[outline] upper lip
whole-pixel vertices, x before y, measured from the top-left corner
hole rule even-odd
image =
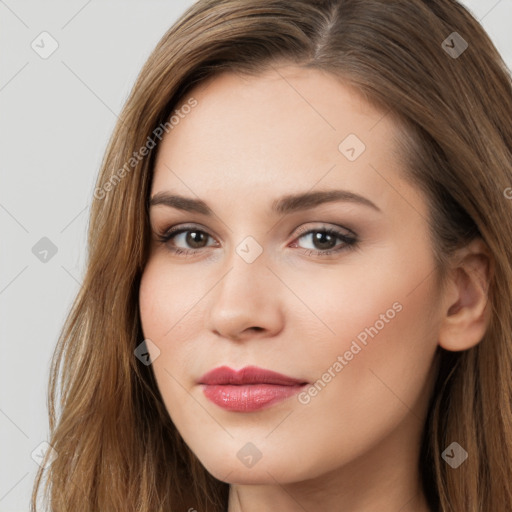
[[[233,385],[256,384],[268,384],[288,386],[302,385],[307,383],[305,381],[297,379],[272,371],[253,366],[248,366],[239,370],[235,370],[226,366],[221,366],[210,371],[203,375],[199,380],[199,384],[214,385]]]

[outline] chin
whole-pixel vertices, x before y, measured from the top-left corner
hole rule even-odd
[[[228,456],[220,454],[216,457],[212,457],[211,452],[206,459],[198,457],[200,461],[208,472],[218,480],[231,484],[247,484],[255,485],[270,484],[275,485],[276,481],[285,484],[305,480],[311,477],[311,468],[303,467],[290,463],[290,458],[283,453],[278,453],[274,452],[273,456],[268,456],[262,455],[260,459],[251,466],[243,463],[240,458],[243,460],[243,453],[239,458],[236,453]]]

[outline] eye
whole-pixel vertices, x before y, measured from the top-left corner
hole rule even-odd
[[[194,226],[180,226],[182,227],[172,228],[161,234],[157,234],[158,241],[164,244],[172,251],[178,254],[192,254],[199,250],[210,246],[214,246],[218,245],[211,235],[210,235],[205,231]],[[213,240],[214,244],[208,244],[209,240]]]
[[[326,256],[356,247],[358,241],[356,235],[348,229],[342,232],[341,228],[324,227],[314,228],[299,228],[299,233],[289,247],[302,249],[303,253],[309,256]],[[209,234],[197,226],[182,226],[171,227],[162,234],[156,233],[157,240],[175,254],[188,256],[198,253],[203,249],[210,247],[218,247],[219,243]]]
[[[316,255],[323,256],[349,249],[357,244],[357,238],[351,231],[344,232],[338,229],[330,227],[323,227],[314,229],[303,229],[296,239],[297,241],[304,240],[300,244],[294,240],[291,247],[302,247],[307,255]]]

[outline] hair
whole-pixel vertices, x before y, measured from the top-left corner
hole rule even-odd
[[[225,71],[255,76],[282,62],[327,72],[356,89],[366,101],[395,118],[401,131],[397,142],[410,180],[424,192],[430,212],[429,223],[438,276],[443,276],[453,251],[480,237],[489,249],[492,268],[488,290],[489,322],[484,338],[475,346],[460,353],[437,349],[440,362],[423,433],[419,469],[429,506],[442,512],[512,510],[512,203],[505,192],[512,184],[512,88],[510,72],[485,31],[466,8],[454,0],[199,0],[168,30],[145,63],[118,120],[104,155],[91,208],[88,236],[89,253],[83,283],[62,328],[52,361],[48,395],[50,443],[58,455],[46,470],[38,470],[30,507],[37,510],[36,499],[41,489],[53,512],[80,511],[170,512],[194,507],[201,511],[221,512],[227,508],[229,485],[208,473],[180,436],[165,407],[150,366],[143,365],[133,354],[143,339],[138,304],[139,283],[149,254],[150,235],[148,201],[156,152],[152,147],[146,158],[130,160],[153,136],[196,85]],[[470,454],[456,471],[441,459],[442,451],[455,440]],[[457,58],[442,47],[455,30],[469,45]]]

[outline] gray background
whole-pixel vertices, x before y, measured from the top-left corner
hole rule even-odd
[[[159,39],[185,9],[192,4],[193,0],[86,1],[82,0],[42,2],[13,0],[0,1],[0,127],[1,153],[0,222],[2,231],[0,257],[0,323],[1,327],[0,388],[0,512],[28,511],[30,494],[37,467],[30,455],[48,436],[46,400],[49,363],[58,335],[81,281],[85,261],[88,214],[96,176],[109,135],[140,68]],[[512,69],[512,0],[465,0],[466,4],[488,32],[508,64]],[[45,60],[30,46],[46,30],[58,43],[58,49]],[[56,255],[48,254],[44,263],[31,250],[44,236],[57,247]]]

